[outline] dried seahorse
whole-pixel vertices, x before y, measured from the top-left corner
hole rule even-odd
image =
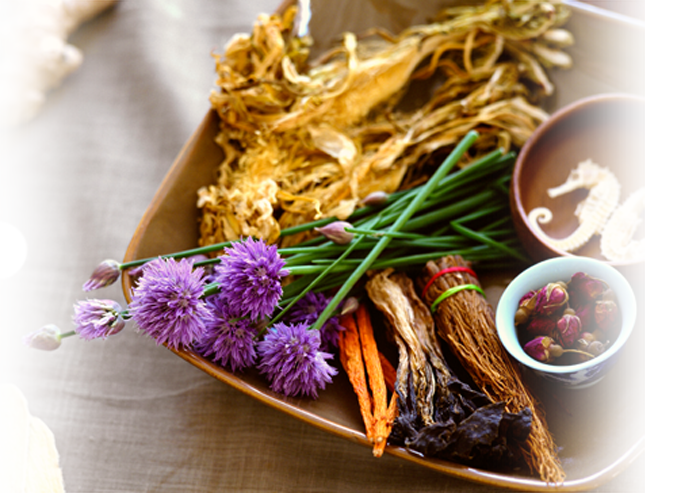
[[[644,258],[645,239],[634,240],[633,237],[642,221],[641,215],[645,208],[645,188],[641,188],[629,196],[612,214],[601,234],[600,246],[602,255],[613,261],[623,261]]]
[[[579,222],[579,227],[567,237],[560,239],[551,238],[541,229],[540,224],[546,224],[552,220],[552,212],[544,207],[539,207],[530,211],[528,218],[534,230],[552,246],[563,251],[576,251],[595,235],[601,233],[608,219],[618,204],[620,193],[620,183],[610,170],[599,165],[589,159],[580,163],[569,175],[565,183],[559,186],[547,190],[549,197],[554,198],[581,188],[589,189],[588,196],[578,204],[575,213]]]

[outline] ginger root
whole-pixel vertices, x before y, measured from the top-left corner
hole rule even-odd
[[[117,0],[24,0],[11,5],[9,15],[10,23],[8,29],[1,29],[2,44],[7,52],[3,54],[5,61],[1,72],[6,85],[0,95],[0,124],[12,126],[26,122],[35,117],[45,102],[47,92],[58,86],[65,77],[77,69],[84,62],[81,50],[67,42],[68,37],[80,25],[115,4]]]

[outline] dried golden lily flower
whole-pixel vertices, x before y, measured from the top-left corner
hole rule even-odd
[[[310,37],[292,37],[296,7],[280,15],[261,15],[250,35],[235,34],[221,55],[215,55],[218,91],[213,91],[209,100],[221,119],[221,130],[216,140],[225,152],[217,183],[200,189],[198,205],[202,210],[199,242],[204,245],[251,235],[275,242],[281,229],[324,217],[346,219],[368,194],[379,191],[391,194],[402,186],[410,170],[411,182],[420,182],[440,155],[453,146],[470,130],[477,129],[481,137],[472,150],[471,159],[497,148],[519,147],[549,115],[536,105],[555,90],[542,66],[570,66],[570,59],[560,48],[571,43],[571,35],[559,27],[568,19],[569,9],[560,1],[543,2],[531,0],[513,2],[502,0],[480,6],[448,8],[431,24],[411,27],[394,38],[383,36],[361,37],[346,33],[342,44],[308,64]],[[406,110],[400,101],[411,80],[430,77],[440,72],[438,87],[420,104]],[[304,235],[283,238],[282,245],[302,240]]]

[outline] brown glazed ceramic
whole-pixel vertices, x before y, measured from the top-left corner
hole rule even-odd
[[[533,390],[543,403],[549,426],[560,449],[560,456],[567,478],[562,485],[546,484],[528,470],[513,474],[497,473],[422,457],[404,448],[389,446],[386,452],[410,462],[470,481],[521,491],[584,491],[600,486],[618,474],[644,450],[644,318],[638,315],[639,322],[617,365],[601,383],[588,389],[573,391],[550,386],[536,379],[532,380]],[[551,74],[558,91],[548,104],[550,111],[590,95],[615,91],[641,94],[643,90],[643,68],[637,62],[644,59],[637,47],[643,46],[644,32],[642,24],[574,3],[572,17],[567,26],[576,38],[576,45],[569,50],[575,61],[574,69]],[[138,226],[125,255],[124,262],[196,247],[198,236],[197,189],[214,181],[215,171],[224,155],[214,140],[218,127],[218,116],[210,111],[179,154]],[[342,370],[316,400],[284,397],[271,391],[264,379],[253,370],[234,374],[189,350],[174,351],[183,359],[234,388],[279,410],[329,432],[368,446],[356,397]],[[395,27],[396,23],[419,22],[440,7],[453,2],[414,0],[381,1],[377,0],[311,1],[312,15],[310,30],[319,43],[327,43],[345,29],[355,30],[375,26]],[[504,272],[499,276],[481,279],[489,301],[495,307],[507,281],[518,273]],[[122,279],[125,298],[131,300],[132,279],[127,275]],[[644,298],[637,294],[641,307]]]
[[[572,255],[551,245],[533,230],[526,214],[536,207],[546,207],[554,214],[551,223],[542,225],[542,229],[550,238],[564,238],[575,230],[579,224],[574,212],[579,202],[585,198],[588,192],[583,189],[554,198],[548,196],[547,189],[563,184],[569,173],[579,162],[591,159],[596,163],[611,170],[622,184],[620,202],[644,185],[644,117],[645,109],[642,97],[625,94],[601,94],[580,99],[557,111],[536,130],[520,151],[514,169],[511,185],[511,209],[516,229],[525,249],[535,261],[552,257]],[[599,235],[595,235],[587,244],[572,254],[586,256],[606,261],[600,251]],[[630,268],[641,261],[607,262],[619,268]]]

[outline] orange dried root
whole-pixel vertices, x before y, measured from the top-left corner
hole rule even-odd
[[[346,329],[340,333],[339,345],[341,362],[357,395],[368,439],[373,445],[373,455],[378,458],[383,454],[387,440],[398,412],[395,393],[387,406],[387,390],[393,392],[396,371],[386,357],[379,352],[367,308],[362,304],[354,315],[350,314],[341,317],[340,324]]]
[[[373,441],[374,419],[372,412],[372,404],[367,385],[358,330],[354,318],[352,314],[341,316],[340,323],[345,329],[339,333],[339,351],[341,364],[345,370],[357,396],[363,421],[365,426],[367,436],[370,441]]]

